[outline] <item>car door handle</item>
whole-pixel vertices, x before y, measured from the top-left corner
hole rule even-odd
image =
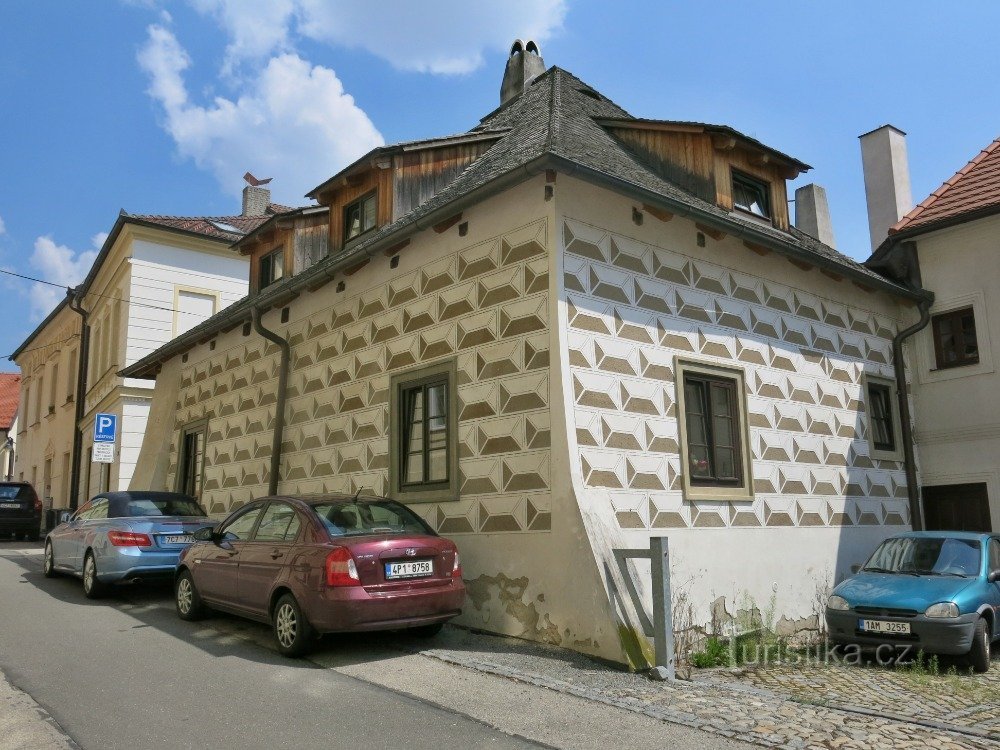
[[[284,553],[278,550],[273,550],[270,556],[272,560],[275,560],[284,556]]]

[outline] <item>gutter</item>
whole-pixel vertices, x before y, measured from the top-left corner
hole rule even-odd
[[[264,327],[261,321],[261,308],[254,306],[251,311],[253,328],[265,339],[277,345],[280,350],[280,357],[274,427],[273,431],[268,490],[268,494],[272,496],[277,494],[285,418],[285,409],[288,377],[290,362],[290,346],[288,341],[272,331]]]
[[[82,465],[82,451],[83,435],[79,425],[83,419],[87,386],[87,366],[89,359],[89,344],[90,330],[88,322],[88,313],[80,304],[82,297],[80,287],[66,290],[70,308],[82,317],[79,355],[77,360],[78,368],[75,401],[75,416],[73,432],[72,459],[69,506],[70,510],[76,510],[79,504],[80,480]]]
[[[933,295],[918,302],[920,317],[915,324],[896,334],[892,341],[892,345],[898,406],[902,438],[906,479],[912,529],[916,531],[923,530],[923,521],[915,458],[913,434],[908,401],[905,362],[903,355],[903,343],[908,338],[926,327],[930,320],[930,308],[933,303]]]

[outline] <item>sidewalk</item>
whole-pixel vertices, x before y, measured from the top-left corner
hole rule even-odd
[[[11,685],[4,675],[0,672],[0,750],[79,750],[79,746],[69,737],[62,730],[51,716],[29,696]]]
[[[898,715],[882,710],[878,705],[847,710],[809,702],[809,697],[755,687],[716,671],[711,679],[669,684],[653,682],[644,677],[603,666],[573,652],[522,641],[474,633],[447,627],[431,648],[422,649],[419,653],[451,664],[566,693],[666,721],[765,746],[783,748],[816,748],[847,750],[936,748],[940,750],[1000,750],[1000,743],[977,728],[922,719],[906,705],[907,696],[897,690],[895,697],[901,701]],[[848,681],[861,677],[851,674],[844,678]]]

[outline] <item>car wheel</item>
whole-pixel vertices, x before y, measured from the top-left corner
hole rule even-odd
[[[414,636],[420,638],[432,638],[438,635],[441,631],[443,627],[443,623],[436,623],[433,624],[421,626],[409,629],[409,633]]]
[[[83,569],[83,586],[86,597],[90,599],[97,599],[102,597],[106,592],[106,586],[98,578],[96,563],[93,553],[88,551],[85,558]]]
[[[273,629],[279,652],[286,656],[295,657],[304,655],[310,647],[314,638],[314,632],[312,627],[305,618],[295,598],[290,594],[284,594],[278,601],[274,609],[272,620]]]
[[[975,673],[984,673],[988,671],[990,666],[991,653],[990,648],[990,639],[988,629],[988,623],[984,618],[980,618],[976,623],[973,636],[972,646],[968,657],[969,663]]]
[[[35,542],[39,541],[40,537],[40,533],[36,530],[33,530],[26,533],[26,537],[28,541]]]
[[[184,570],[178,576],[175,586],[175,601],[177,613],[182,620],[191,621],[196,621],[204,618],[208,611],[196,588],[191,574],[188,570]]]
[[[52,578],[57,576],[57,573],[54,567],[54,553],[51,541],[47,541],[45,545],[43,563],[43,575],[47,578]]]

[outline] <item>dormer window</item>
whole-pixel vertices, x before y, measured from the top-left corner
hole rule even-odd
[[[259,272],[258,289],[261,290],[278,281],[284,276],[284,248],[279,248],[261,257],[259,263]]]
[[[771,219],[770,193],[769,184],[734,170],[732,174],[732,192],[734,209],[744,211],[767,220]]]
[[[344,226],[345,232],[344,237],[345,243],[369,231],[375,229],[377,212],[377,193],[373,192],[347,205],[344,210]]]

